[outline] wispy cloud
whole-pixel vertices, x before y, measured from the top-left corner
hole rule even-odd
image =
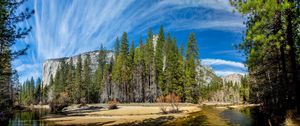
[[[30,79],[30,77],[34,77],[32,78],[36,79],[41,76],[41,72],[43,70],[41,70],[42,68],[40,63],[37,63],[33,64],[22,64],[16,67],[15,69],[17,70],[20,77],[19,76],[19,81],[22,82],[27,81],[25,80]]]
[[[202,59],[201,62],[203,65],[209,65],[207,66],[218,65],[224,65],[240,68],[245,69],[245,65],[243,64],[244,63],[231,61],[219,59]]]
[[[215,73],[219,76],[225,76],[227,75],[236,73],[241,74],[243,75],[247,73],[247,70],[244,64],[240,62],[231,61],[227,60],[219,59],[203,59],[202,58],[201,63],[206,66],[211,66],[214,70]]]
[[[226,71],[216,70],[215,72],[217,76],[221,76],[220,77],[232,74],[238,74],[245,75],[246,73],[247,72],[233,71]]]
[[[35,11],[34,17],[23,25],[32,25],[33,29],[32,33],[24,41],[31,46],[27,56],[19,61],[28,64],[41,64],[45,59],[69,56],[92,50],[99,49],[101,42],[106,48],[111,49],[116,36],[120,36],[125,31],[133,36],[138,36],[145,32],[148,28],[160,25],[164,25],[166,30],[170,31],[191,30],[213,29],[234,32],[241,31],[244,27],[242,18],[238,13],[232,14],[232,8],[227,0],[161,0],[157,1],[137,0],[88,0],[90,1],[82,0],[67,1],[55,0],[29,0],[28,5],[32,6]],[[31,75],[42,75],[29,71],[41,71],[41,67],[33,67],[19,66],[19,64],[15,66],[22,73],[28,73],[21,76],[31,77]]]

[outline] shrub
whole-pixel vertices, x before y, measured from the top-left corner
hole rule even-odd
[[[168,113],[167,109],[167,105],[165,104],[166,102],[166,100],[164,96],[162,95],[163,96],[159,96],[156,100],[159,104],[160,102],[160,110],[161,110],[163,114],[167,114]]]
[[[86,98],[82,98],[81,97],[80,102],[79,108],[84,107],[88,106],[87,105]]]
[[[117,109],[119,107],[117,105],[118,103],[116,99],[115,99],[111,101],[108,101],[108,108],[109,110],[113,109]]]
[[[57,96],[56,95],[55,99],[52,100],[49,105],[50,105],[51,111],[57,113],[55,112],[60,112],[63,108],[68,106],[69,104],[70,99],[69,98],[68,93],[62,92]]]
[[[164,95],[158,97],[156,101],[159,103],[161,103],[160,106],[160,110],[163,111],[161,112],[165,114],[170,113],[175,113],[179,112],[179,102],[181,101],[179,95],[178,97],[175,93],[171,93],[165,96],[162,96]],[[167,104],[170,104],[171,108],[168,112],[167,110]]]
[[[172,108],[171,108],[170,112],[172,113],[176,113],[179,112],[179,102],[181,101],[179,96],[175,95],[175,93],[170,93],[172,94],[168,94],[165,98],[167,103],[170,103]]]

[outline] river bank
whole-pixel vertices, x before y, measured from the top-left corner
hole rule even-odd
[[[195,104],[186,104],[188,103],[179,104],[179,108],[180,112],[178,113],[163,114],[160,109],[161,104],[153,103],[135,103],[131,104],[119,104],[117,109],[112,110],[108,110],[105,104],[90,104],[87,108],[97,108],[93,110],[82,109],[78,108],[78,105],[74,105],[67,108],[65,111],[67,114],[63,116],[47,116],[42,120],[46,121],[51,122],[57,125],[113,125],[133,123],[137,123],[142,122],[146,120],[156,120],[155,122],[172,120],[176,118],[187,116],[189,113],[196,112],[202,110]],[[172,106],[167,106],[167,104],[165,104],[169,110]]]
[[[194,123],[212,124],[221,124],[226,125],[229,123],[218,115],[226,109],[233,108],[240,108],[252,106],[253,107],[258,105],[252,104],[219,104],[221,103],[216,104],[212,103],[204,105],[193,104],[187,103],[180,103],[179,106],[180,113],[175,113],[163,114],[161,111],[162,104],[154,103],[132,103],[128,104],[119,104],[118,107],[120,108],[113,110],[108,110],[105,104],[90,104],[87,106],[82,108],[78,108],[78,105],[74,105],[67,107],[64,111],[67,115],[57,116],[53,115],[43,117],[43,120],[49,122],[53,123],[57,125],[141,125],[152,124],[160,125],[164,124],[168,125],[177,124],[184,124],[187,122],[191,123],[190,119],[197,118],[200,120]],[[169,109],[172,107],[167,104],[163,104],[165,106]],[[206,109],[211,107],[218,109]],[[201,108],[205,108],[204,110]]]
[[[111,110],[107,110],[108,104],[89,104],[84,106],[80,105],[72,105],[64,108],[62,113],[56,114],[51,114],[47,106],[31,106],[31,110],[29,107],[21,111],[15,111],[9,122],[3,123],[6,125],[55,125],[116,125],[124,126],[139,125],[182,125],[186,126],[193,125],[241,125],[245,126],[262,125],[268,125],[268,121],[262,113],[260,107],[256,104],[226,104],[226,105],[218,103],[218,105],[213,104],[205,105],[182,103],[179,104],[180,113],[173,113],[163,114],[160,109],[162,105],[169,109],[172,107],[168,104],[150,103],[135,103],[123,104],[118,104],[118,109]],[[297,119],[287,120],[283,125],[299,125]]]

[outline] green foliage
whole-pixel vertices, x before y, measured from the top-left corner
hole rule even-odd
[[[164,60],[164,48],[165,42],[163,26],[161,26],[159,31],[158,38],[155,50],[155,67],[156,83],[163,89],[160,89],[164,92],[165,88],[164,90],[164,81],[163,83],[164,76],[163,72]]]
[[[101,45],[98,56],[98,66],[96,71],[94,75],[94,80],[92,84],[92,86],[90,86],[90,96],[89,94],[91,101],[92,102],[98,102],[98,100],[99,100],[102,88],[100,87],[103,87],[104,77],[105,67],[107,63],[106,58],[107,58],[105,49],[102,44]]]
[[[91,75],[92,71],[90,67],[91,63],[91,59],[89,54],[86,54],[86,57],[84,61],[83,68],[83,83],[81,89],[80,87],[81,91],[81,100],[82,98],[85,99],[85,102],[89,102],[90,100],[90,92],[92,89],[91,90],[92,86],[92,80]]]
[[[42,83],[42,81],[39,77],[35,82],[32,76],[30,80],[26,80],[21,86],[19,91],[20,97],[20,104],[23,105],[27,105],[36,104],[45,103],[44,97],[45,99],[47,96],[47,94],[48,86],[47,86],[43,88]]]
[[[189,102],[197,103],[198,102],[199,92],[197,85],[196,78],[197,73],[196,68],[199,63],[198,56],[199,58],[198,48],[196,40],[195,35],[194,33],[191,33],[188,40],[187,47],[186,55],[185,72],[186,77],[185,86],[185,92],[186,100]]]
[[[166,42],[166,56],[165,73],[165,91],[162,93],[165,94],[176,93],[178,96],[179,94],[182,96],[182,92],[183,86],[181,82],[180,84],[180,80],[179,80],[182,74],[182,71],[179,70],[179,54],[178,49],[176,45],[176,40],[175,36],[173,40],[171,40],[170,32],[168,34]]]
[[[116,99],[121,102],[154,102],[157,97],[161,95],[174,94],[180,97],[180,101],[184,101],[196,103],[198,100],[200,88],[196,78],[198,74],[196,67],[200,65],[198,59],[197,42],[194,34],[192,33],[189,38],[186,56],[184,56],[184,49],[182,45],[178,50],[176,37],[171,37],[170,32],[165,40],[163,28],[161,26],[156,46],[154,45],[153,38],[153,34],[151,29],[149,29],[145,45],[141,39],[138,46],[135,49],[134,42],[132,42],[129,48],[126,31],[123,34],[120,42],[117,37],[115,48],[115,54],[107,63],[107,52],[102,45],[98,53],[98,66],[94,73],[91,68],[91,59],[89,54],[79,55],[75,67],[73,65],[73,59],[62,59],[55,75],[51,78],[49,86],[45,86],[42,92],[42,99],[47,99],[55,107],[60,107],[61,101],[63,99],[68,100],[68,103],[91,103],[104,102],[109,100]],[[60,98],[61,96],[68,97],[68,98]],[[40,92],[37,87],[36,92]],[[47,98],[45,93],[49,93]],[[85,60],[82,62],[82,57]],[[35,99],[39,97],[38,95]]]
[[[241,13],[248,16],[246,24],[247,28],[244,41],[239,47],[244,51],[247,58],[247,64],[249,71],[249,75],[251,86],[250,96],[252,101],[260,103],[263,103],[266,115],[271,118],[270,123],[276,123],[277,124],[284,121],[284,117],[287,110],[299,110],[300,106],[299,99],[299,78],[298,74],[299,70],[299,63],[297,60],[299,56],[299,39],[299,19],[300,15],[299,10],[299,1],[293,0],[278,1],[274,0],[261,1],[257,0],[247,1],[231,0],[232,5]],[[281,120],[272,120],[276,118]]]
[[[82,73],[82,60],[81,55],[79,55],[77,61],[75,72],[76,72],[75,75],[75,83],[74,87],[75,89],[74,91],[76,92],[75,97],[75,102],[80,103],[80,99],[82,98],[81,94],[82,95],[81,91],[80,91],[83,86]]]
[[[24,1],[2,0],[0,2],[0,59],[0,114],[0,121],[5,118],[6,113],[10,113],[13,106],[13,95],[14,93],[12,89],[14,86],[12,82],[13,74],[16,74],[16,71],[12,69],[12,61],[21,55],[24,55],[28,47],[28,46],[23,49],[19,50],[12,50],[11,47],[20,39],[24,38],[30,32],[31,28],[29,27],[19,27],[18,23],[21,23],[27,19],[30,18],[34,11],[28,9],[24,10],[18,7],[23,5]]]

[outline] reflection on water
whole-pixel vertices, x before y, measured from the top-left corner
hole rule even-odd
[[[43,116],[49,113],[49,110],[45,109],[32,109],[34,110],[26,111],[18,111],[13,114],[12,118],[3,125],[14,126],[49,126],[50,124],[50,123],[42,121],[41,118]]]
[[[268,125],[268,123],[263,114],[260,112],[258,107],[249,107],[241,109],[225,109],[227,110],[217,112],[216,109],[210,108],[212,107],[206,108],[204,106],[203,111],[197,112],[187,117],[191,119],[186,119],[180,122],[182,123],[179,124],[184,124],[184,122],[188,122],[187,124],[205,125],[208,123],[204,120],[208,120],[205,114],[203,114],[204,109],[208,114],[211,113],[219,113],[218,115],[222,118],[226,120],[231,124],[233,125],[248,126],[261,126]],[[9,121],[3,122],[0,123],[1,126],[7,126],[5,125],[14,126],[47,126],[54,125],[53,123],[49,122],[42,121],[42,117],[48,114],[49,114],[49,110],[45,109],[32,109],[34,110],[26,111],[21,111],[15,112],[13,116],[11,117],[10,117]]]
[[[229,121],[232,124],[237,124],[241,126],[261,126],[268,125],[268,123],[264,116],[262,112],[260,112],[258,107],[246,107],[248,108],[238,109],[227,109],[220,113],[220,116],[225,119]]]

